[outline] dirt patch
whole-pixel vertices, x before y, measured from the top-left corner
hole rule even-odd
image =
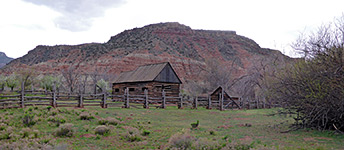
[[[89,138],[96,137],[96,135],[92,134],[84,134],[79,137],[82,137]]]
[[[233,126],[227,125],[220,125],[222,126],[218,126],[217,128],[221,128],[228,129],[232,127]]]

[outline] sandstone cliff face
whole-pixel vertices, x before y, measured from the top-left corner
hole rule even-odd
[[[4,54],[6,53],[0,52],[0,68],[6,65],[6,64],[12,60],[14,59],[6,56],[8,55]]]
[[[211,59],[217,59],[220,63],[236,67],[238,71],[235,76],[243,75],[247,73],[247,69],[253,65],[259,58],[271,58],[278,57],[285,62],[290,61],[289,57],[285,56],[278,51],[261,48],[259,45],[252,40],[243,36],[238,35],[233,31],[220,31],[194,30],[187,26],[176,23],[160,23],[125,31],[113,37],[106,43],[93,43],[71,46],[67,45],[51,46],[38,46],[26,55],[13,61],[4,68],[4,71],[10,72],[25,66],[31,66],[43,73],[49,73],[60,72],[61,69],[73,64],[76,64],[86,72],[92,70],[96,67],[107,67],[110,73],[117,74],[123,71],[130,71],[141,65],[162,62],[170,62],[184,83],[186,81],[199,79],[205,65],[205,61]]]

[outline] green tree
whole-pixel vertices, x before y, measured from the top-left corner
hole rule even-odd
[[[9,76],[6,78],[6,86],[10,88],[11,90],[12,93],[14,89],[14,88],[18,86],[19,83],[15,75],[13,74]]]
[[[60,87],[61,83],[61,82],[59,77],[55,77],[50,75],[47,75],[43,77],[40,82],[41,87],[47,91],[53,91],[53,89],[54,83],[57,89]]]

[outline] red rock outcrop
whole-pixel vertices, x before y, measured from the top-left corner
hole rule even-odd
[[[109,71],[114,74],[118,74],[123,71],[130,71],[141,65],[162,62],[170,62],[182,80],[182,81],[193,80],[197,80],[202,74],[202,70],[205,66],[205,60],[210,59],[217,59],[220,63],[228,65],[234,64],[238,71],[236,76],[246,74],[247,69],[254,64],[257,59],[279,57],[286,61],[290,61],[290,58],[275,50],[266,49],[262,48],[252,40],[243,36],[238,35],[233,31],[220,31],[194,30],[187,26],[176,23],[160,23],[125,31],[113,37],[106,43],[101,44],[97,43],[93,43],[71,46],[67,45],[49,46],[38,46],[34,49],[24,56],[13,61],[4,67],[2,71],[12,72],[17,69],[21,69],[22,63],[33,67],[43,73],[50,73],[59,72],[64,68],[70,65],[77,65],[86,72],[91,71],[96,67],[107,67]]]

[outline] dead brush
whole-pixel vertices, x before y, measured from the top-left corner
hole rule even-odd
[[[55,131],[55,135],[58,137],[69,137],[73,136],[74,133],[73,124],[69,123],[65,123],[67,124],[63,124]]]

